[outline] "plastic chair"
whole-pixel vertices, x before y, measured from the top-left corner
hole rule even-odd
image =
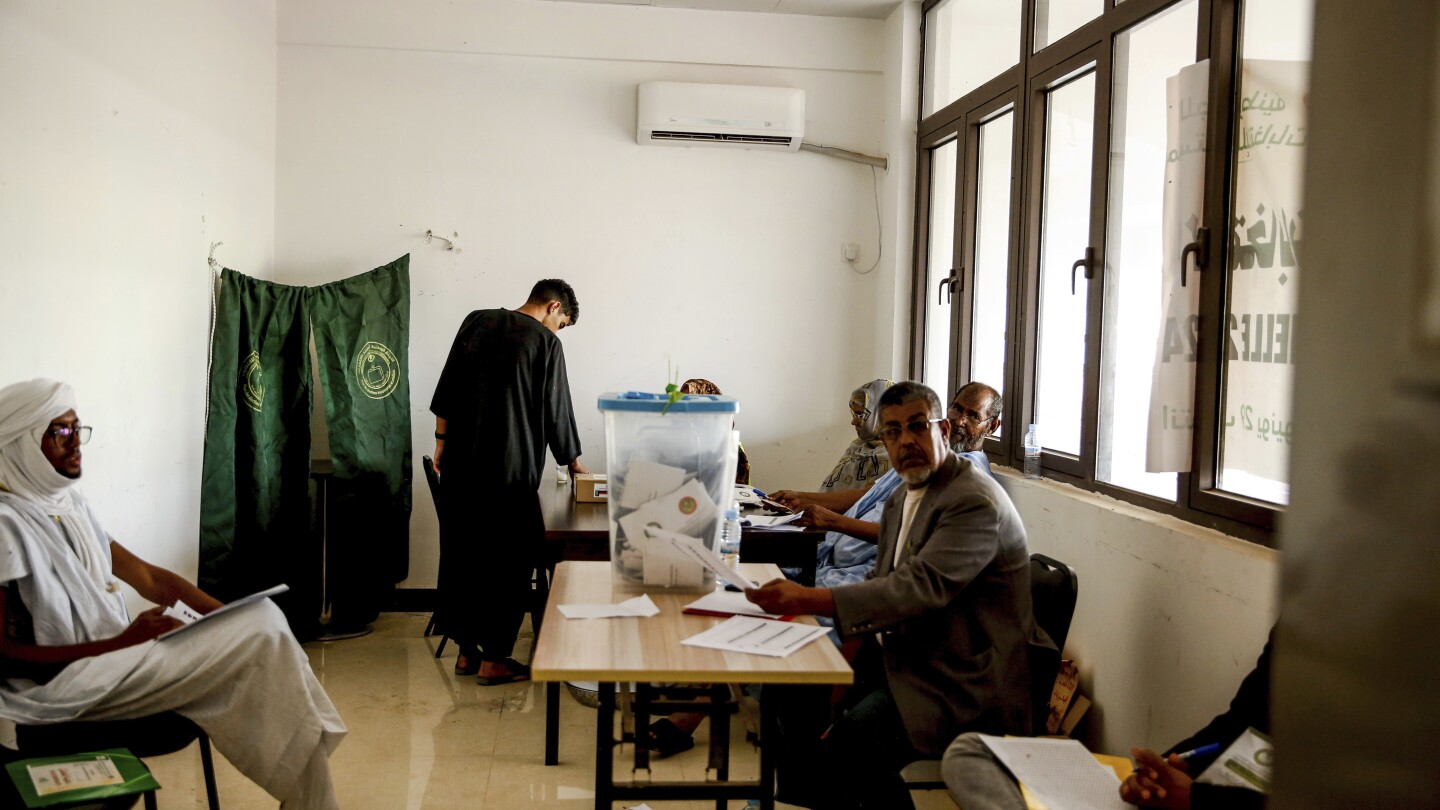
[[[1078,597],[1078,576],[1072,566],[1042,554],[1034,553],[1030,558],[1032,609],[1035,622],[1054,641],[1057,651],[1062,651],[1069,631]],[[942,790],[946,788],[941,775],[939,759],[928,759],[915,761],[901,771],[909,790]],[[1044,661],[1044,671],[1036,671],[1041,664],[1032,657],[1032,691],[1041,707],[1048,705],[1049,695],[1058,671],[1059,655],[1053,655],[1053,661]],[[1037,719],[1042,725],[1045,717],[1042,713]]]
[[[190,720],[174,712],[165,712],[136,719],[98,721],[81,721],[43,725],[17,726],[18,751],[12,752],[2,749],[11,760],[68,755],[93,750],[124,748],[142,759],[176,753],[198,739],[208,804],[211,810],[220,809],[212,752],[208,736]],[[156,803],[154,792],[143,794],[145,807],[154,810]]]

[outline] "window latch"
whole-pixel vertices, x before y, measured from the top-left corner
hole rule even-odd
[[[1180,282],[1182,287],[1186,286],[1187,257],[1193,254],[1195,261],[1195,272],[1201,272],[1208,264],[1208,246],[1209,228],[1201,227],[1196,230],[1196,240],[1189,243],[1183,248],[1180,260]]]
[[[1072,296],[1076,291],[1076,271],[1083,267],[1085,278],[1090,281],[1094,277],[1095,257],[1095,249],[1088,246],[1085,250],[1084,258],[1078,260],[1072,265],[1071,278]]]

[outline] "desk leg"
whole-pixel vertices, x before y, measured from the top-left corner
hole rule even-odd
[[[773,706],[767,706],[767,702],[763,700],[760,703],[760,714],[759,763],[760,769],[759,780],[761,792],[760,804],[761,810],[774,810],[775,780],[775,746],[779,741],[778,725]]]
[[[724,783],[729,780],[728,758],[730,743],[730,724],[729,707],[730,689],[728,684],[712,684],[710,691],[710,736],[709,767],[715,771],[717,782]],[[729,802],[724,798],[716,800],[715,810],[726,810]]]
[[[558,742],[561,682],[553,681],[546,684],[545,746],[544,763],[548,766],[558,765]]]
[[[598,687],[599,704],[597,714],[595,796],[595,810],[611,810],[614,781],[613,773],[614,745],[615,683],[599,682]]]

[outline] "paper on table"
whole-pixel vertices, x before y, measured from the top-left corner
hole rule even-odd
[[[748,600],[744,594],[721,589],[714,591],[684,606],[683,611],[729,615],[746,615],[777,619],[782,618],[781,614],[774,614],[763,611],[759,606]]]
[[[626,474],[619,504],[625,509],[634,509],[676,490],[685,482],[686,470],[680,468],[641,459],[632,459]]]
[[[716,573],[727,582],[743,589],[757,587],[757,583],[751,582],[743,577],[735,570],[726,565],[698,539],[653,527],[648,527],[644,530],[649,539],[665,542],[691,560]]]
[[[789,525],[804,515],[804,511],[786,515],[757,515],[745,517],[742,523],[748,523],[752,528],[763,529],[773,529],[798,530],[802,528]]]
[[[754,617],[737,615],[706,631],[682,640],[681,644],[730,651],[758,654],[773,657],[785,657],[800,649],[810,642],[827,634],[828,628],[811,625],[777,621]]]
[[[648,617],[660,613],[659,609],[646,594],[614,604],[583,604],[559,605],[558,609],[568,619],[584,619],[630,617]]]
[[[1078,741],[1019,737],[999,737],[981,734],[981,739],[1019,782],[1037,799],[1051,810],[1130,810],[1130,806],[1119,798],[1120,783],[1113,770],[1103,765]]]

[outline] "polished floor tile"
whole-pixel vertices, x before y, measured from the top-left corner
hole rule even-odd
[[[447,645],[443,659],[433,657],[438,639],[421,637],[429,614],[386,613],[376,622],[374,632],[361,638],[306,646],[312,665],[351,730],[330,761],[340,805],[347,810],[518,810],[532,808],[592,808],[596,712],[564,694],[561,700],[560,765],[544,766],[544,686],[534,683],[480,688],[473,678],[454,675],[455,645]],[[159,797],[162,810],[206,808],[198,751],[194,745],[184,752],[147,761],[163,787]],[[275,809],[277,803],[217,755],[217,779],[223,810]],[[706,754],[703,745],[675,757],[652,761],[651,779],[705,779]],[[755,778],[758,774],[758,753],[745,739],[745,726],[737,715],[731,722],[732,778]],[[938,810],[955,807],[942,791],[913,794],[920,810]],[[713,810],[714,802],[648,802],[654,810]],[[631,774],[633,750],[629,745],[617,748],[615,771],[622,780]],[[526,629],[516,649],[516,658],[528,661],[531,641]],[[638,802],[615,802],[616,810],[636,806]],[[696,739],[706,739],[704,725]],[[738,810],[744,802],[729,803]]]

